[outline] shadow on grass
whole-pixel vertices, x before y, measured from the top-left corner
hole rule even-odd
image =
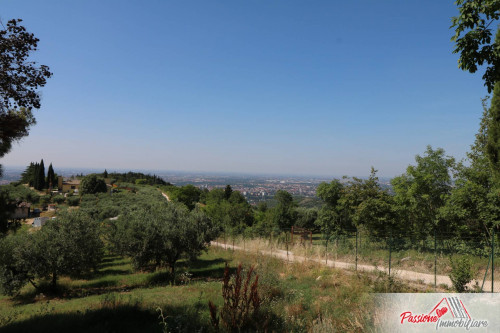
[[[36,314],[25,320],[7,323],[0,329],[0,333],[7,332],[70,332],[74,333],[87,332],[162,332],[164,326],[170,332],[193,332],[202,330],[206,332],[209,324],[208,313],[203,313],[195,305],[175,307],[166,306],[162,308],[163,320],[159,317],[159,313],[153,309],[144,310],[138,305],[118,305],[118,306],[90,309],[69,313],[51,313],[49,308],[47,313]]]
[[[158,322],[158,315],[152,310],[148,311],[142,310],[139,307],[131,305],[126,305],[113,308],[107,308],[74,312],[65,314],[58,313],[56,314],[48,313],[35,315],[28,319],[18,322],[8,324],[0,328],[0,332],[70,332],[74,333],[81,332],[163,332]]]
[[[194,279],[222,279],[224,272],[226,260],[222,258],[217,258],[206,260],[202,259],[198,259],[189,263],[187,268]],[[235,268],[230,268],[231,273],[235,272]]]
[[[128,269],[109,269],[101,270],[101,269],[96,272],[95,272],[89,277],[92,278],[96,278],[109,276],[118,275],[123,275],[132,274],[133,272],[132,270]]]
[[[222,279],[224,272],[226,260],[219,258],[206,260],[200,259],[192,261],[183,261],[179,262],[176,268],[176,285],[182,284],[188,282],[184,279],[205,280],[217,280]],[[147,280],[147,285],[154,286],[168,285],[172,283],[172,275],[169,270],[165,270],[152,273]],[[229,269],[232,274],[237,269],[233,267]],[[184,275],[189,272],[188,276]]]

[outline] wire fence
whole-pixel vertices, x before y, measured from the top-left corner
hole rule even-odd
[[[225,233],[217,240],[226,245],[226,249],[238,248],[247,251],[262,252],[288,260],[314,260],[332,267],[362,271],[384,272],[390,276],[432,285],[437,289],[448,290],[457,289],[457,284],[465,286],[467,291],[486,292],[500,292],[500,271],[498,234],[493,231],[489,237],[471,236],[458,238],[455,234],[436,234],[425,237],[420,235],[396,236],[390,234],[371,235],[366,232],[353,230],[329,237],[319,233],[295,233],[290,230],[279,230],[264,236],[257,236],[247,233],[236,235]]]

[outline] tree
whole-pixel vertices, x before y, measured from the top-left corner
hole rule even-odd
[[[344,226],[342,223],[342,218],[340,202],[343,194],[343,184],[338,179],[334,179],[330,183],[322,182],[318,187],[316,192],[318,197],[323,200],[325,204],[319,212],[315,223],[320,229],[327,242],[333,236],[340,233]]]
[[[281,230],[286,229],[291,227],[295,224],[297,217],[296,209],[296,205],[291,194],[284,190],[278,190],[275,195],[274,198],[277,204],[272,210],[272,215],[273,225]]]
[[[179,202],[185,204],[190,210],[194,209],[195,205],[199,202],[201,194],[202,193],[200,189],[190,184],[189,184],[187,185],[186,185],[176,189],[173,194],[174,199]]]
[[[46,183],[50,189],[56,186],[57,185],[57,181],[54,170],[53,169],[52,162],[49,166],[47,174],[47,181]]]
[[[493,91],[496,82],[500,80],[500,47],[497,40],[492,44],[492,33],[493,23],[499,19],[500,15],[500,0],[456,0],[459,11],[459,15],[452,18],[452,28],[455,28],[455,34],[452,39],[455,43],[455,48],[453,53],[459,53],[460,57],[458,61],[459,68],[474,73],[478,70],[478,66],[487,65],[485,73],[483,76],[484,83],[490,93]]]
[[[42,159],[39,166],[38,170],[37,179],[37,183],[35,188],[38,190],[43,190],[45,187],[45,169],[43,159]]]
[[[0,30],[0,125],[0,159],[11,149],[13,142],[27,135],[30,126],[36,123],[31,110],[40,108],[40,95],[37,90],[46,85],[46,80],[52,76],[49,67],[43,65],[37,66],[35,62],[29,60],[31,53],[37,50],[39,40],[31,33],[27,32],[25,27],[20,25],[21,19],[8,20],[7,26]]]
[[[90,174],[92,175],[85,176],[82,180],[80,184],[80,193],[81,195],[90,194],[103,193],[107,192],[107,187],[105,182],[102,178],[98,178],[95,174]]]
[[[486,106],[486,97],[483,101],[483,114],[475,141],[467,155],[466,161],[458,163],[455,170],[455,178],[454,186],[449,197],[447,197],[445,206],[440,209],[440,216],[447,225],[449,230],[453,232],[459,239],[475,239],[470,245],[482,247],[481,243],[477,242],[478,237],[487,243],[491,238],[490,229],[500,222],[500,199],[497,183],[494,178],[487,155],[488,135],[488,125],[491,120],[490,109]]]
[[[50,279],[52,289],[56,287],[58,278],[62,275],[79,276],[96,270],[98,265],[101,261],[103,253],[103,243],[100,238],[99,224],[84,213],[76,212],[61,214],[56,219],[51,221],[35,232],[23,233],[7,236],[0,241],[0,286],[4,294],[13,294],[30,281],[35,287],[34,278],[46,278]]]
[[[455,163],[454,158],[445,156],[444,150],[440,148],[433,150],[431,146],[428,146],[424,156],[416,155],[415,160],[417,164],[408,166],[405,174],[395,178],[391,181],[395,194],[394,198],[396,207],[395,210],[398,214],[398,219],[407,231],[415,234],[422,239],[433,233],[438,224],[438,214],[439,210],[445,203],[447,197],[450,193],[452,186],[450,172]]]
[[[121,253],[132,257],[135,268],[140,269],[145,269],[153,267],[158,268],[166,266],[170,268],[173,280],[175,280],[175,266],[178,260],[184,256],[191,259],[195,257],[204,250],[215,234],[211,222],[201,210],[197,209],[190,212],[184,205],[176,204],[158,203],[146,209],[143,208],[128,212],[124,217],[113,224],[115,230],[112,239],[116,249]]]
[[[225,199],[228,200],[230,199],[228,198],[230,198],[233,191],[230,185],[226,185],[224,192],[225,194]]]
[[[30,270],[30,266],[25,263],[23,256],[23,250],[29,245],[29,238],[27,234],[19,233],[15,235],[11,235],[0,239],[0,293],[4,295],[13,295],[19,292],[20,289],[30,281],[33,285],[34,275]]]
[[[39,231],[34,233],[31,242],[31,249],[24,255],[28,257],[25,260],[30,266],[35,275],[41,278],[46,278],[50,279],[52,288],[56,287],[58,278],[63,275],[81,276],[79,275],[87,274],[96,269],[102,258],[103,252],[103,244],[100,238],[100,231],[99,224],[84,213],[76,211],[71,213],[61,214],[56,219],[51,221],[42,227]]]

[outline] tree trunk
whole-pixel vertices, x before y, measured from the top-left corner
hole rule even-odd
[[[55,272],[53,272],[52,275],[51,287],[54,291],[56,290],[57,280],[57,273]]]

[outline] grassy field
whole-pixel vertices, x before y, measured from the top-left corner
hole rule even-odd
[[[314,263],[289,263],[265,256],[212,248],[193,262],[182,262],[179,266],[176,284],[172,286],[169,275],[166,271],[148,272],[134,272],[129,259],[109,255],[91,279],[76,279],[64,278],[60,280],[60,289],[55,293],[41,293],[30,286],[25,287],[17,297],[0,297],[0,332],[175,332],[214,331],[211,325],[208,301],[212,301],[219,308],[224,304],[221,291],[224,268],[227,262],[233,272],[239,263],[248,268],[253,265],[259,277],[259,291],[262,301],[261,312],[265,321],[264,325],[269,331],[306,332],[329,332],[333,330],[354,332],[370,331],[374,326],[372,292],[392,292],[417,291],[415,289],[381,275],[363,275],[326,268]],[[158,317],[161,309],[163,319]]]

